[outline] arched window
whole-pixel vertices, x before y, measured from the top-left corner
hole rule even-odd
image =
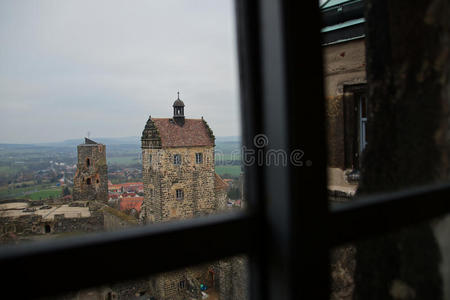
[[[89,167],[90,165],[90,158],[87,158],[86,161],[86,166]]]
[[[91,178],[87,178],[86,180],[86,184],[89,185],[91,184]]]

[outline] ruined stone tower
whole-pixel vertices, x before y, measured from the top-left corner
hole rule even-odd
[[[74,177],[73,200],[78,201],[89,201],[94,200],[106,203],[108,199],[108,185],[106,157],[106,149],[105,145],[97,143],[85,137],[85,143],[78,145],[77,149],[78,155],[77,171]]]
[[[178,97],[173,104],[174,113],[173,118],[149,118],[142,135],[143,180],[145,197],[141,217],[144,223],[151,223],[168,221],[174,219],[185,219],[213,213],[220,207],[218,200],[223,200],[217,195],[224,189],[217,186],[222,183],[219,176],[215,174],[214,165],[214,146],[215,136],[204,119],[185,119],[184,114],[184,103]]]

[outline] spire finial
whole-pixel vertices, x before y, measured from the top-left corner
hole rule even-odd
[[[177,99],[179,99],[179,95],[180,93],[178,89],[177,95],[178,95]]]

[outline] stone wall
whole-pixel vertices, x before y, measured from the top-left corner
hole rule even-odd
[[[0,234],[13,233],[24,237],[35,234],[52,234],[70,232],[95,232],[103,230],[103,214],[100,212],[91,212],[91,217],[75,218],[65,218],[63,214],[59,215],[55,215],[53,220],[44,220],[41,215],[30,214],[17,217],[12,217],[0,218]]]
[[[142,149],[143,165],[144,199],[143,209],[142,209],[146,223],[162,222],[177,219],[186,219],[213,213],[217,210],[217,202],[215,198],[214,185],[214,153],[213,147],[181,147],[177,148],[153,149]],[[203,162],[199,164],[196,163],[195,157],[196,153],[203,153]],[[175,165],[173,162],[175,153],[181,156],[181,164]],[[181,189],[184,195],[182,200],[176,198],[176,189]]]
[[[335,169],[329,176],[329,185],[338,186],[347,186],[347,183],[341,178],[344,178],[343,172],[346,167],[346,150],[345,137],[349,138],[348,134],[345,129],[346,118],[349,116],[344,111],[346,98],[345,97],[345,88],[349,86],[366,83],[366,73],[365,46],[364,39],[359,39],[342,43],[326,46],[323,48],[324,66],[324,81],[326,106],[327,134],[328,160],[328,167]]]
[[[141,212],[140,221],[144,224],[158,223],[181,219],[187,219],[207,215],[226,210],[227,195],[226,190],[215,187],[216,181],[214,165],[214,146],[179,147],[163,148],[159,136],[158,130],[150,118],[145,128],[142,139],[143,180],[144,186],[144,201]],[[200,285],[205,284],[212,289],[219,281],[219,274],[225,275],[225,271],[221,273],[218,262],[213,265],[204,265],[186,268],[181,270],[160,274],[149,279],[149,294],[159,300],[202,299]],[[196,163],[196,153],[202,153],[202,163]],[[181,164],[174,164],[174,155],[180,155]],[[183,199],[177,199],[176,190],[183,190]],[[233,264],[235,271],[237,265]],[[209,134],[213,137],[212,130]],[[228,277],[234,276],[230,273]],[[234,291],[240,290],[236,287]]]
[[[102,144],[82,144],[77,146],[78,156],[77,170],[74,177],[73,200],[76,201],[80,200],[84,201],[93,200],[100,201],[107,204],[108,196],[108,182],[106,156],[106,146]]]
[[[118,210],[110,207],[106,206],[101,209],[104,219],[104,230],[108,231],[112,231],[116,230],[130,227],[139,225],[137,219]]]
[[[103,225],[104,221],[102,212],[91,211],[91,216],[83,218],[65,218],[64,215],[55,215],[53,222],[45,222],[42,226],[49,225],[51,229],[51,233],[74,232],[94,232],[103,231],[104,226]],[[44,233],[46,228],[43,228]]]
[[[218,288],[220,300],[242,300],[249,299],[249,291],[248,287],[249,279],[248,260],[246,256],[238,256],[230,258],[221,260],[218,263]]]
[[[32,234],[41,233],[41,229],[40,225],[42,222],[42,216],[38,215],[25,215],[18,217],[4,217],[0,218],[0,234],[12,233],[26,236]]]

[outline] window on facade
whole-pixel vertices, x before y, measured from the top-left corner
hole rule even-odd
[[[196,153],[196,162],[197,164],[201,164],[203,161],[203,154],[201,153]]]
[[[180,289],[184,289],[185,287],[185,282],[183,279],[181,282],[180,280],[179,287]]]
[[[90,160],[88,157],[86,160],[86,166],[89,167],[90,165]]]
[[[180,165],[181,163],[181,155],[179,154],[175,154],[173,157],[173,164],[176,165]]]
[[[177,189],[176,192],[176,199],[179,200],[183,200],[184,198],[184,193],[182,189]]]
[[[345,167],[348,169],[360,170],[361,157],[368,142],[367,137],[367,124],[368,118],[367,88],[366,84],[359,84],[357,85],[349,85],[344,87],[344,98],[343,102],[344,109],[344,113],[343,117],[344,121],[344,143]]]
[[[89,185],[91,184],[91,178],[87,178],[86,180],[86,184]]]
[[[149,163],[153,162],[152,161],[152,156],[153,155],[149,154]]]

